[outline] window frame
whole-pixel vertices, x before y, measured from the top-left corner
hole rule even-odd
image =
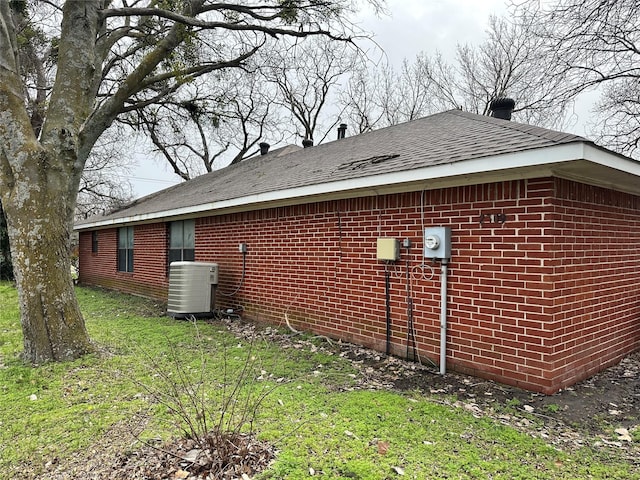
[[[184,261],[195,261],[195,219],[171,221],[167,223],[167,272],[171,262]]]
[[[94,229],[91,233],[91,253],[96,254],[98,253],[99,244],[98,241],[98,231]]]
[[[117,261],[117,271],[124,273],[133,273],[134,269],[134,256],[135,234],[133,226],[118,227],[118,238]]]

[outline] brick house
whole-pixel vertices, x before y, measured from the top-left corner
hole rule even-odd
[[[304,149],[292,146],[266,153],[140,199],[119,211],[80,222],[80,282],[167,300],[169,262],[176,259],[219,263],[218,308],[241,304],[247,317],[282,325],[286,317],[293,327],[404,356],[429,358],[447,368],[549,394],[598,372],[640,347],[640,163],[602,148],[581,137],[494,118],[452,110],[403,124]],[[424,230],[433,226],[451,227],[451,248],[445,298],[446,329],[441,328],[441,262],[424,258]],[[394,238],[400,240],[399,261],[390,262],[377,259],[377,238]],[[239,243],[247,245],[247,253],[238,252]]]

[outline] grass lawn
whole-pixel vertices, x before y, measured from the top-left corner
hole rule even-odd
[[[142,416],[152,419],[139,436],[143,439],[166,439],[183,434],[176,415],[170,413],[169,403],[153,401],[179,383],[209,404],[213,416],[218,411],[222,384],[249,364],[250,379],[243,387],[244,399],[266,394],[254,419],[253,428],[261,439],[274,443],[278,453],[275,463],[258,478],[273,479],[299,479],[315,477],[330,479],[444,478],[547,479],[567,478],[640,479],[640,471],[614,450],[584,448],[566,453],[492,420],[474,417],[470,412],[438,404],[418,394],[353,389],[355,372],[348,359],[310,349],[287,349],[259,340],[251,344],[232,335],[221,323],[198,322],[197,326],[157,315],[159,311],[149,300],[91,289],[77,288],[89,332],[101,352],[74,362],[32,368],[24,365],[18,357],[22,344],[16,293],[9,283],[0,283],[0,472],[13,472],[26,463],[43,466],[54,458],[61,463],[85,451],[116,423]]]

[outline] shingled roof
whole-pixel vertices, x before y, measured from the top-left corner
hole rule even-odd
[[[346,138],[309,148],[283,148],[201,176],[139,199],[119,211],[103,216],[90,218],[77,223],[76,230],[191,214],[242,206],[249,209],[278,198],[281,202],[288,196],[314,196],[339,190],[346,192],[351,187],[383,187],[391,181],[389,174],[406,173],[416,181],[427,169],[464,163],[482,159],[484,167],[474,163],[474,170],[492,169],[489,157],[501,158],[506,155],[572,144],[596,146],[584,137],[456,110],[451,110],[406,123]]]

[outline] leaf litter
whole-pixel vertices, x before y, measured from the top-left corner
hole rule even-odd
[[[455,373],[440,375],[434,367],[384,355],[379,352],[355,345],[327,339],[318,345],[318,339],[235,319],[222,321],[239,339],[263,338],[276,343],[282,348],[319,352],[348,359],[357,372],[349,386],[337,386],[336,389],[353,390],[358,389],[408,391],[418,393],[435,402],[466,410],[476,417],[488,417],[545,441],[556,448],[567,450],[588,446],[605,449],[614,448],[624,450],[632,463],[639,463],[640,449],[632,434],[640,429],[637,413],[640,409],[640,352],[629,355],[618,364],[586,380],[552,395],[538,394],[486,380]],[[82,478],[88,480],[111,480],[125,478],[132,480],[226,480],[235,479],[248,480],[268,467],[276,455],[275,447],[251,437],[243,438],[237,463],[224,472],[212,473],[204,459],[214,456],[215,452],[201,452],[187,439],[182,438],[162,445],[141,444],[132,432],[141,431],[148,419],[126,420],[116,424],[90,447],[79,452],[71,459],[51,459],[43,466],[46,472],[41,476],[42,466],[26,462],[13,469],[14,478],[60,480]],[[377,446],[379,455],[385,455],[389,447],[388,442],[378,441]],[[402,467],[396,466],[391,469],[399,477],[405,474]],[[318,473],[310,467],[309,473],[312,477]]]

